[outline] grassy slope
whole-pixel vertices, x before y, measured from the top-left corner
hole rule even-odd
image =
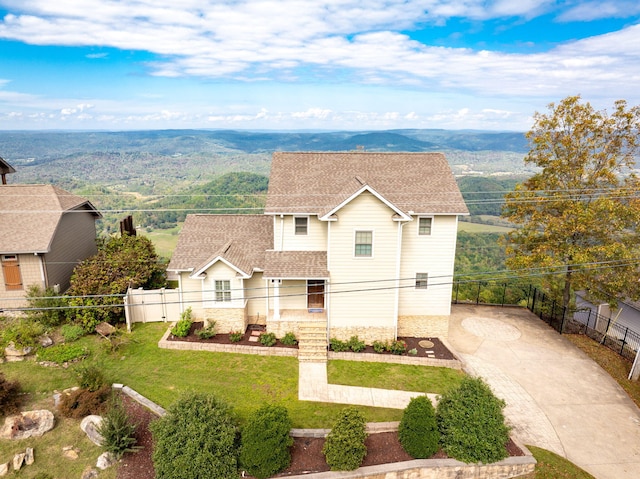
[[[527,446],[534,456],[538,463],[534,474],[526,476],[524,479],[595,479],[593,476],[567,460],[547,450],[531,446]]]

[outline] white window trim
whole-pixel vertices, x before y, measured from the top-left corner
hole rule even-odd
[[[429,276],[430,276],[429,272],[421,271],[420,272],[416,272],[414,277],[415,277],[414,289],[418,291],[422,291],[430,289],[429,288]],[[419,280],[417,276],[421,274],[423,274],[427,275],[426,282],[426,286],[423,286],[419,287],[418,285],[418,281],[425,281],[425,279],[423,279]]]
[[[417,227],[417,235],[421,237],[426,237],[431,236],[433,235],[434,223],[434,216],[424,215],[420,215],[422,216],[418,216]],[[420,220],[423,218],[427,218],[431,220],[431,223],[430,230],[429,234],[421,234],[420,231]]]
[[[293,222],[294,236],[308,236],[309,234],[310,221],[308,216],[301,216],[297,215],[299,216],[294,216]],[[296,220],[299,219],[305,219],[306,221],[306,228],[305,233],[298,233],[297,231],[296,224]]]
[[[232,281],[228,279],[214,279],[214,303],[231,303],[233,299],[232,296],[232,291],[231,289],[232,285]],[[225,290],[224,285],[220,290],[218,287],[218,282],[228,282],[229,288]],[[218,299],[219,293],[223,299]],[[226,299],[227,293],[228,295],[228,299]]]
[[[354,259],[374,259],[374,253],[375,231],[372,229],[354,229],[352,252]],[[362,256],[356,255],[356,237],[359,232],[371,232],[371,255],[367,256]]]

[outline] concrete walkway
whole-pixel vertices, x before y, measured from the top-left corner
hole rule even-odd
[[[480,376],[488,382],[496,394],[507,402],[505,413],[517,436],[523,443],[538,446],[560,454],[600,479],[640,478],[640,411],[609,375],[565,338],[553,330],[526,309],[460,305],[453,305],[448,342],[465,363],[467,371]]]

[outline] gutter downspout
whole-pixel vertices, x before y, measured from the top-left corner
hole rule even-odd
[[[279,251],[283,251],[284,235],[284,215],[282,214],[281,213],[280,218],[280,244]]]
[[[401,262],[402,240],[402,232],[403,226],[407,223],[400,221],[398,222],[397,243],[396,270],[396,289],[395,294],[394,317],[394,339],[397,339],[398,333],[399,300],[400,292],[400,278]]]

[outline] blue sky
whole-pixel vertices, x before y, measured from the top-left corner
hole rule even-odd
[[[625,98],[630,105],[640,105],[640,1],[463,0],[0,0],[0,130],[31,129],[104,129],[109,130],[191,128],[360,130],[406,128],[528,130],[534,111],[544,111],[549,103],[577,93],[599,109],[612,108],[615,100]]]

